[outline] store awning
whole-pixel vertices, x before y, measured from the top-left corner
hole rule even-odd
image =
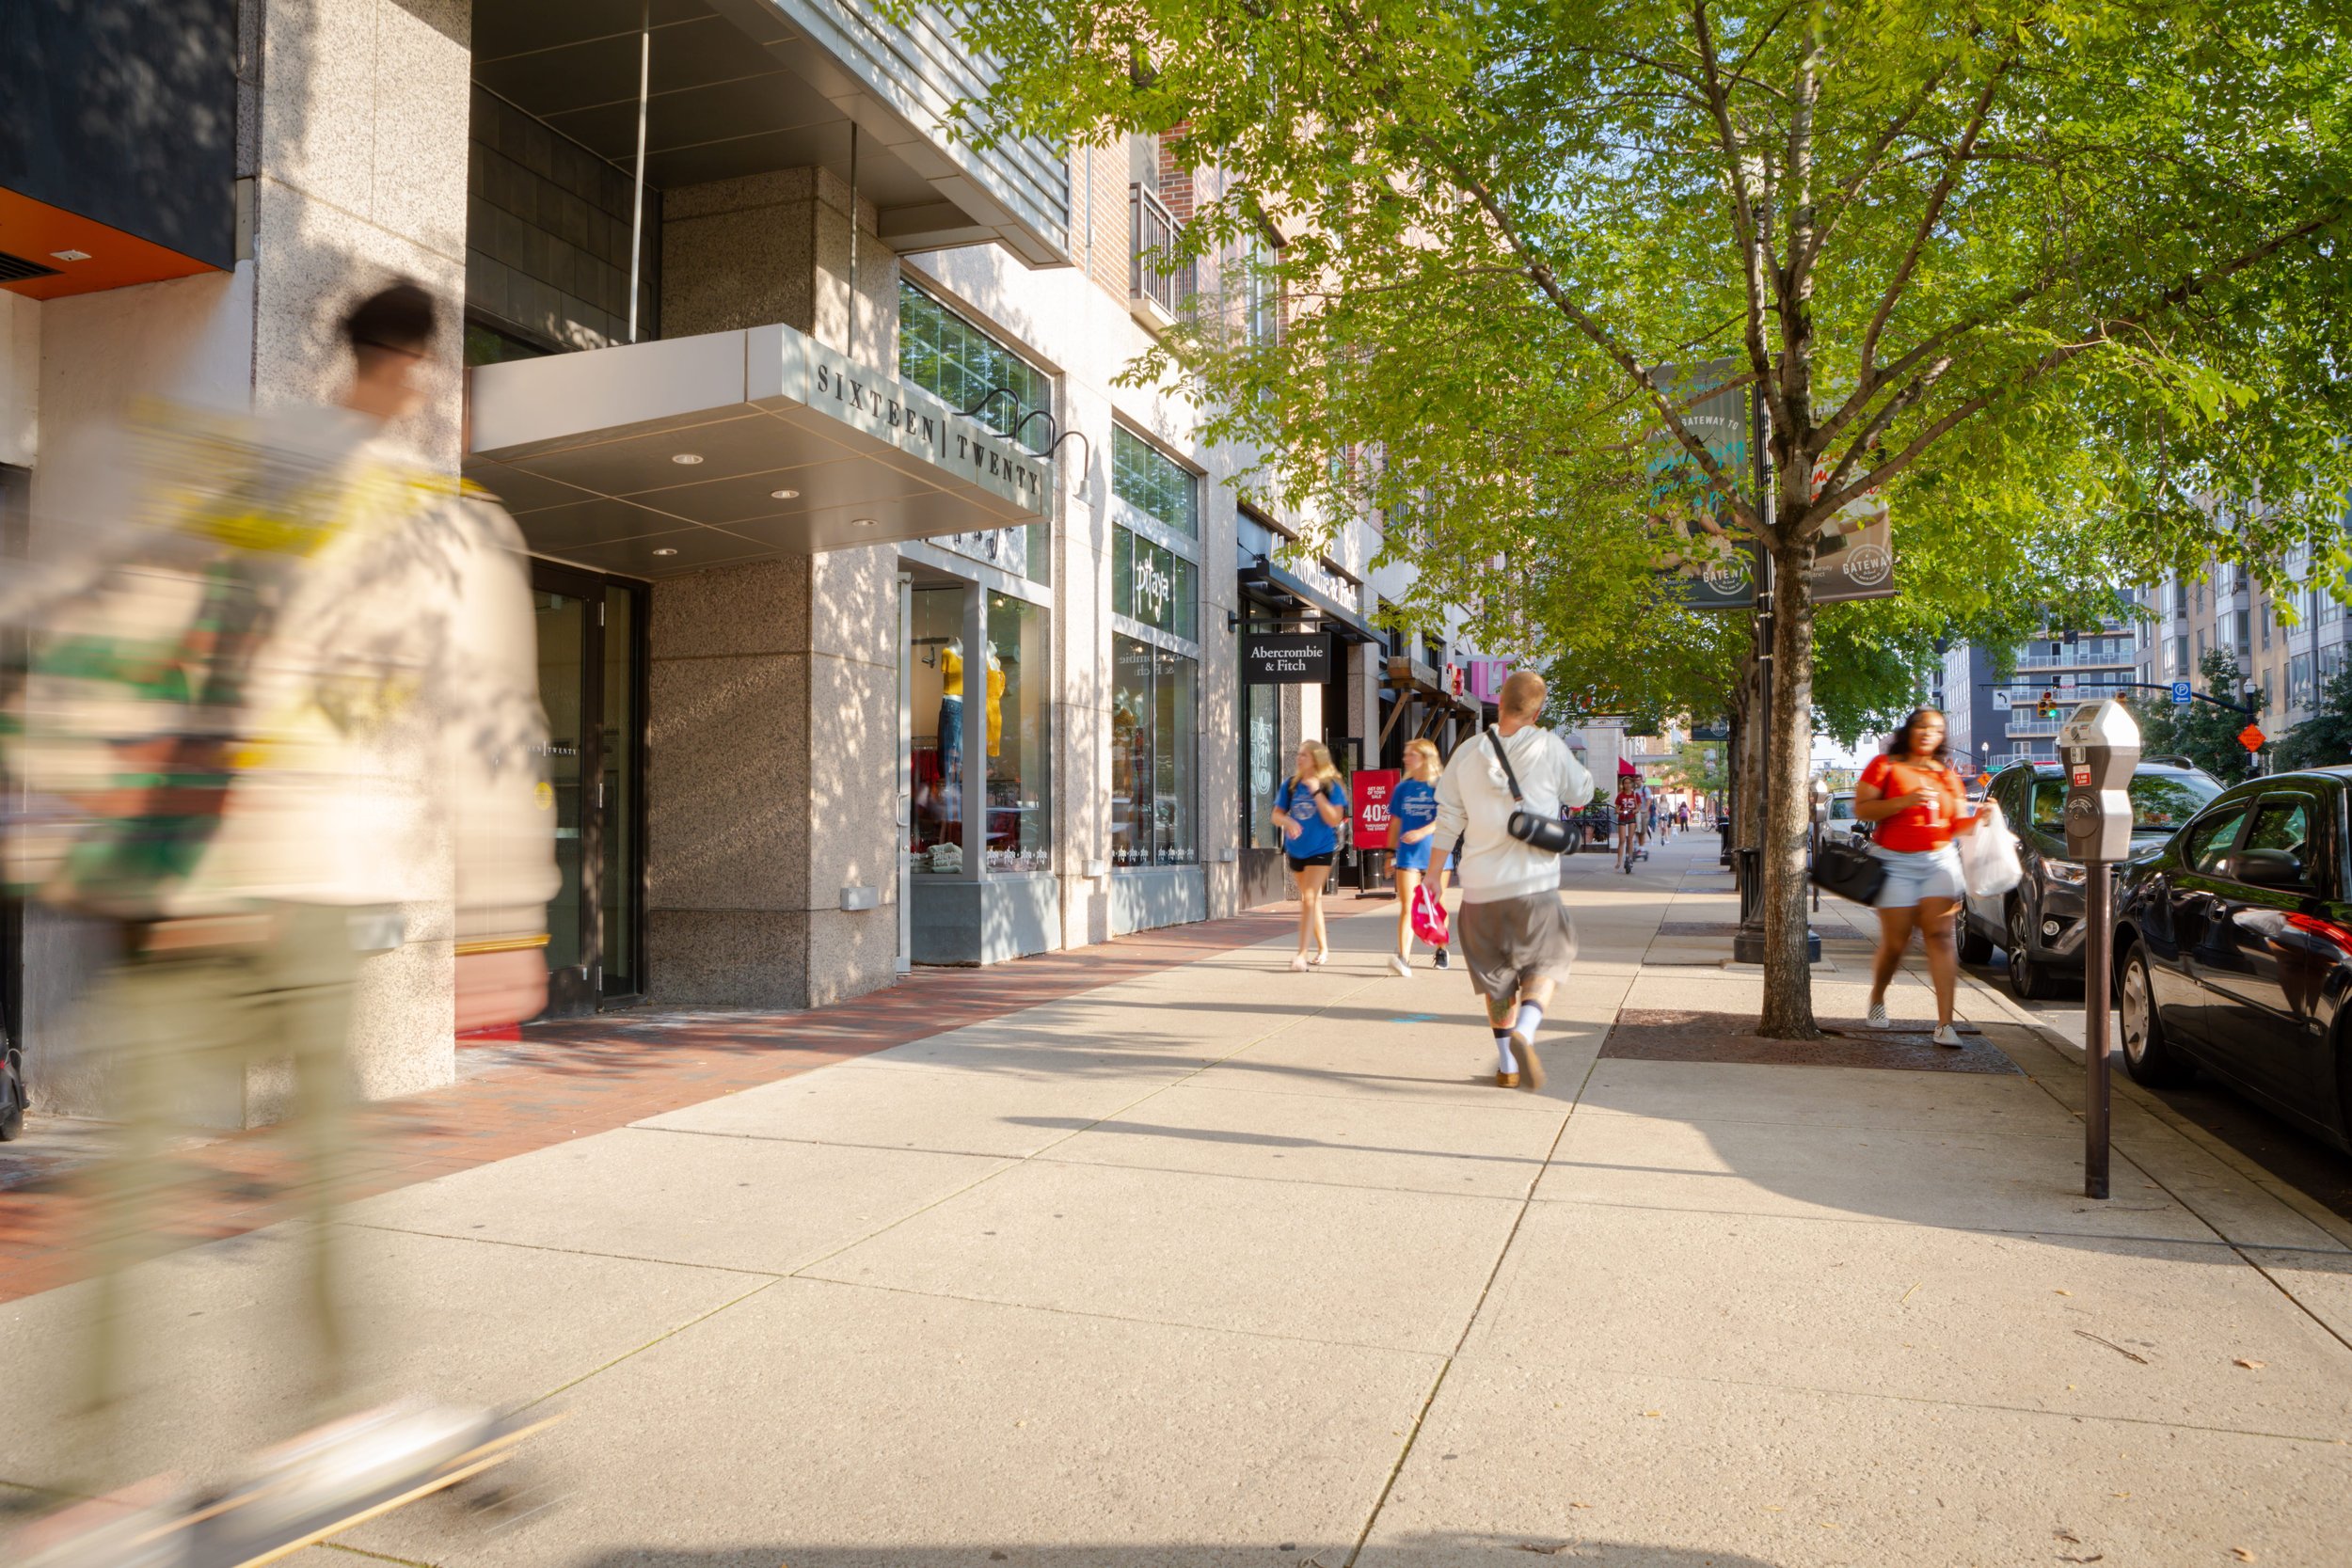
[[[532,550],[618,572],[656,578],[733,562],[880,543],[994,531],[1048,520],[1057,483],[1055,466],[914,388],[848,359],[787,325],[771,325],[485,365],[469,372],[470,446],[464,471],[508,505]]]
[[[1375,643],[1383,641],[1359,612],[1343,606],[1266,555],[1258,555],[1253,566],[1244,568],[1238,575],[1239,583],[1265,598],[1312,610],[1327,628],[1347,642]]]

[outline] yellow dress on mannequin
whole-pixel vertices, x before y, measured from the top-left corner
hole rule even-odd
[[[989,655],[986,675],[986,693],[987,754],[993,757],[1001,753],[1002,708],[1001,699],[1007,686],[1007,677],[993,652]]]

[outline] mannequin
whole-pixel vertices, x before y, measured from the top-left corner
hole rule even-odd
[[[961,785],[963,734],[963,648],[960,638],[951,639],[939,654],[939,666],[943,681],[938,721],[938,736],[943,783],[950,791]]]

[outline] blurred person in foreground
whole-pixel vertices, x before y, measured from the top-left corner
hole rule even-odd
[[[545,905],[558,888],[527,567],[512,519],[386,434],[422,401],[417,379],[438,324],[431,296],[403,281],[361,300],[344,320],[353,372],[336,405],[287,407],[251,418],[154,405],[129,420],[61,522],[67,550],[0,598],[0,619],[24,622],[34,637],[8,765],[28,805],[8,834],[9,879],[40,905],[107,929],[119,956],[87,1001],[84,1030],[119,1105],[119,1144],[95,1175],[90,1243],[98,1256],[75,1435],[84,1496],[118,1480],[123,1434],[155,1418],[133,1404],[129,1352],[168,1338],[130,1310],[128,1271],[156,1251],[173,1192],[168,1142],[184,1128],[290,1118],[304,1164],[303,1290],[312,1374],[292,1409],[334,1418],[203,1497],[151,1483],[138,1504],[103,1497],[38,1526],[26,1546],[56,1562],[241,1562],[401,1490],[500,1435],[500,1418],[408,1401],[355,1413],[351,1338],[330,1223],[353,1167],[352,1002],[362,961],[405,942],[405,911],[451,899],[446,859],[453,851],[458,1030],[528,1018],[545,1005]]]

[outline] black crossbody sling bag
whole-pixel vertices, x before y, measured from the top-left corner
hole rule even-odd
[[[1526,809],[1522,791],[1498,731],[1490,727],[1485,732],[1503,769],[1515,806],[1504,828],[1509,836],[1536,849],[1554,854],[1565,853],[1572,846],[1573,826],[1554,816],[1540,815]]]

